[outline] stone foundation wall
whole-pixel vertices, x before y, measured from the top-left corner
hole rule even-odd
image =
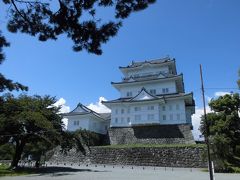
[[[109,134],[110,144],[164,144],[195,144],[195,143],[191,130],[191,126],[188,124],[181,124],[179,125],[158,125],[146,126],[124,127],[118,127],[110,128],[109,130]]]
[[[78,163],[101,164],[108,164],[125,165],[148,166],[173,167],[189,167],[200,168],[207,167],[207,163],[203,156],[206,150],[204,147],[197,147],[188,146],[184,147],[146,147],[126,148],[92,147],[90,152],[87,156],[83,156],[81,153],[77,153],[74,149],[67,154],[55,153],[53,157],[48,161],[55,163]]]

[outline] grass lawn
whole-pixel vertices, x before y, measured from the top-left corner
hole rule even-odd
[[[5,165],[0,165],[0,176],[16,176],[30,174],[30,172],[24,170],[18,169],[20,170],[13,170],[9,169],[9,166]]]

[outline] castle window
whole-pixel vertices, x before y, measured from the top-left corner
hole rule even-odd
[[[166,107],[164,106],[162,106],[162,111],[165,111],[166,109]]]
[[[134,107],[135,111],[141,111],[141,107],[135,107],[135,109]]]
[[[124,114],[124,109],[121,109],[121,114]]]
[[[170,119],[172,122],[173,118],[173,114],[170,114]]]
[[[118,109],[116,109],[115,112],[115,114],[118,114]]]
[[[156,95],[156,89],[150,89],[150,94]]]
[[[166,120],[166,115],[162,115],[162,119],[165,120]]]
[[[130,113],[130,107],[127,108],[127,113]]]
[[[169,110],[172,110],[172,105],[169,105]]]
[[[135,115],[135,121],[141,121],[141,115]]]
[[[148,114],[147,118],[148,116],[148,120],[154,120],[154,114]]]
[[[180,120],[180,114],[177,114],[177,120]]]
[[[118,123],[118,118],[115,118],[115,123]]]
[[[154,110],[154,106],[148,106],[148,110]]]
[[[127,122],[130,123],[130,117],[127,117]]]
[[[127,97],[132,97],[132,92],[127,92]]]
[[[79,126],[79,121],[77,120],[78,121],[74,121],[74,125]]]
[[[176,110],[179,110],[179,104],[176,104]]]
[[[162,93],[168,93],[169,91],[169,89],[167,88],[162,88]]]
[[[166,87],[166,93],[170,92],[169,91],[168,87],[167,89]]]

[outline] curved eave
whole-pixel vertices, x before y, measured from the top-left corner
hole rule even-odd
[[[131,66],[133,65],[127,66],[119,66],[119,69],[122,70],[126,69],[127,70],[133,69],[140,68],[145,65],[147,64],[151,65],[155,65],[164,66],[164,65],[174,63],[174,59],[171,60],[169,57],[168,59],[164,60],[161,62],[154,62],[154,60],[146,61],[141,62],[143,63],[139,62],[140,63],[142,64]],[[160,58],[159,60],[161,60]]]
[[[138,81],[124,82],[111,82],[112,85],[116,88],[121,87],[119,86],[123,86],[129,84],[142,84],[142,82],[150,82],[163,81],[176,80],[181,78],[182,83],[183,81],[183,75],[181,72],[181,74],[171,77],[160,78],[154,79],[150,79]]]
[[[97,114],[90,112],[88,113],[69,113],[71,114],[67,113],[61,115],[64,115],[62,116],[66,118],[76,116],[92,116],[96,117],[100,120],[102,121],[106,121],[109,119],[106,119]]]
[[[92,115],[104,121],[106,121],[108,120],[102,117],[97,113],[95,112],[96,113],[91,113]]]
[[[108,101],[104,101],[102,102],[105,106],[109,107],[113,104],[120,104],[125,103],[123,104],[128,103],[126,104],[134,103],[136,104],[140,103],[151,102],[162,101],[160,102],[165,103],[165,99],[163,98],[159,98],[155,99],[151,99],[139,100],[125,101],[114,101],[116,102],[112,101],[113,102]]]
[[[172,66],[175,71],[176,74],[176,70],[175,59],[169,60],[171,59],[164,61],[160,63],[158,61],[158,63],[156,62],[146,61],[141,64],[133,66],[127,66],[125,67],[119,66],[120,71],[124,74],[126,75],[129,71],[140,69],[141,69],[145,66],[156,66],[154,67],[158,66],[156,67],[168,66]]]
[[[72,112],[68,113],[63,113],[62,116],[64,117],[77,116],[82,116],[87,115],[92,113],[89,112],[84,112],[86,113],[79,112],[73,113],[75,112]]]
[[[132,100],[130,99],[120,100],[106,101],[102,101],[103,104],[107,106],[109,105],[110,106],[113,104],[131,103],[138,103],[149,102],[153,102],[160,101],[165,102],[169,100],[180,99],[185,99],[187,102],[187,99],[190,103],[189,102],[188,106],[195,106],[195,104],[193,98],[193,94],[192,92],[187,94],[181,95],[174,96],[176,95],[171,95],[159,96],[158,98],[142,100]]]

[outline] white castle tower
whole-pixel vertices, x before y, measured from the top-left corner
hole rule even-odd
[[[194,143],[193,138],[191,133],[192,123],[191,115],[195,113],[195,103],[193,99],[193,93],[185,93],[184,87],[183,76],[182,74],[177,74],[175,59],[166,58],[141,62],[132,62],[129,66],[123,67],[119,67],[124,76],[121,82],[114,82],[110,83],[120,92],[121,97],[115,100],[105,101],[102,103],[111,109],[111,120],[109,132],[110,138],[110,142],[113,144],[138,143]]]

